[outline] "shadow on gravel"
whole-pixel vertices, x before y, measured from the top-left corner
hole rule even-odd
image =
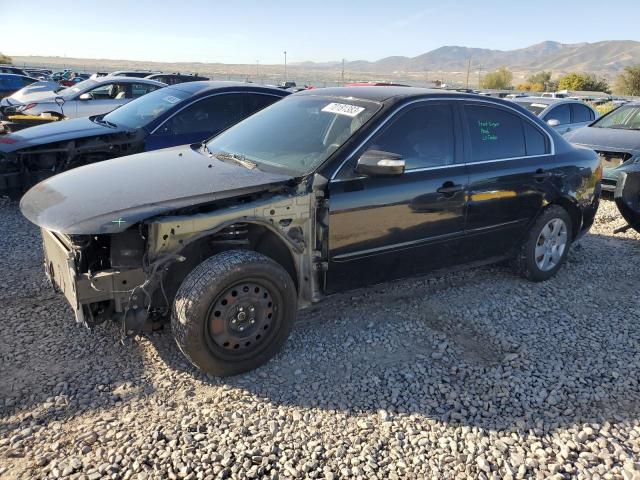
[[[202,386],[225,384],[240,388],[276,405],[346,411],[353,414],[384,409],[391,414],[418,414],[449,423],[507,431],[552,430],[586,422],[592,423],[637,421],[640,413],[640,385],[637,374],[640,364],[640,302],[637,289],[640,241],[591,234],[571,254],[568,264],[552,281],[536,284],[520,280],[503,267],[480,268],[433,278],[412,279],[335,296],[300,313],[298,322],[283,352],[259,370],[228,379],[211,378],[186,364],[171,341],[167,342],[168,331],[151,339],[168,368],[192,375]],[[623,255],[624,261],[611,262],[610,255]]]
[[[147,372],[139,346],[130,340],[121,345],[118,327],[111,323],[99,326],[93,333],[75,324],[72,312],[62,297],[54,292],[46,282],[41,267],[41,241],[36,228],[20,215],[16,203],[9,203],[0,199],[0,212],[3,222],[13,227],[4,231],[0,237],[0,437],[9,437],[23,419],[47,426],[51,421],[68,419],[85,411],[114,407],[136,396],[143,396],[153,391],[153,383],[146,380]]]

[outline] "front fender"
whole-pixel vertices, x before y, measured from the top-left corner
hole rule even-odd
[[[620,173],[614,193],[614,199],[618,209],[623,217],[631,227],[640,233],[640,164],[631,167]]]

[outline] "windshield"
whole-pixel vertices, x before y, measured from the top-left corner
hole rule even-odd
[[[626,105],[617,108],[605,116],[598,120],[592,125],[592,127],[634,130],[640,130],[640,105]]]
[[[288,97],[253,115],[214,138],[207,144],[208,150],[214,154],[220,152],[243,157],[259,165],[264,164],[285,170],[295,175],[309,173],[321,164],[382,107],[379,103],[370,101],[302,95]]]
[[[524,107],[529,111],[533,113],[534,115],[539,116],[542,111],[546,109],[549,105],[540,103],[520,102],[516,102],[520,105]]]
[[[67,98],[87,88],[98,83],[92,79],[88,79],[69,87],[62,87],[55,90],[55,93],[62,97]]]
[[[191,94],[177,89],[169,88],[161,88],[140,97],[120,107],[103,117],[103,120],[116,125],[131,128],[139,128],[146,125],[177,104],[191,96]]]

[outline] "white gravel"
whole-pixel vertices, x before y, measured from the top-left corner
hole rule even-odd
[[[413,279],[338,295],[303,312],[285,350],[267,365],[249,374],[224,380],[203,375],[184,361],[167,330],[120,343],[117,326],[107,323],[92,333],[77,327],[64,300],[47,288],[40,266],[41,256],[37,230],[20,216],[15,204],[0,204],[0,478],[183,478],[334,478],[388,479],[405,478],[604,478],[640,479],[640,294],[640,236],[633,231],[614,236],[612,230],[623,223],[612,202],[603,202],[594,229],[571,254],[568,263],[553,280],[540,284],[527,283],[502,266],[475,269],[438,277]]]

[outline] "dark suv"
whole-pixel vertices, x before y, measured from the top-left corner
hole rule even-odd
[[[73,306],[78,321],[91,325],[110,317],[124,321],[126,329],[141,328],[170,316],[176,343],[195,366],[218,375],[235,374],[257,367],[271,357],[285,342],[298,310],[330,294],[370,284],[465,264],[473,265],[511,258],[520,275],[537,282],[553,276],[564,262],[571,244],[587,232],[598,209],[601,171],[596,153],[574,147],[529,112],[511,102],[459,93],[400,87],[351,87],[304,91],[273,104],[204,143],[129,156],[74,169],[41,182],[27,193],[20,204],[24,215],[42,228],[47,273]]]

